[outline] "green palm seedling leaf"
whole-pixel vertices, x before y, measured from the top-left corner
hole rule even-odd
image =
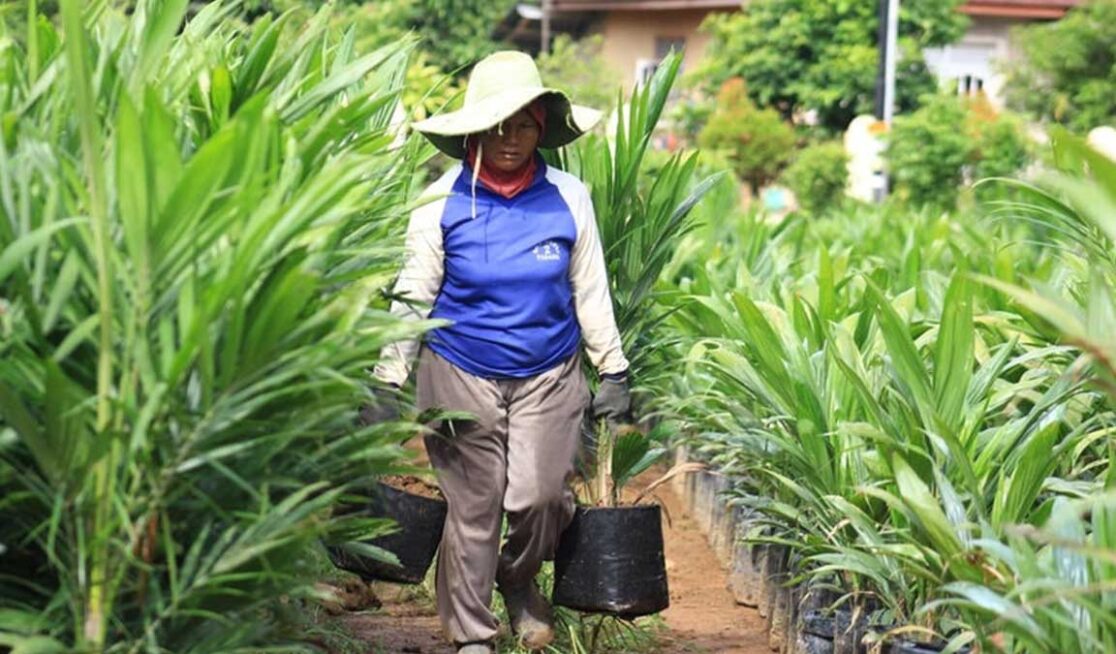
[[[1061,434],[1061,426],[1055,420],[1050,420],[1031,435],[1017,455],[1018,460],[1002,469],[991,515],[993,526],[1001,527],[1025,521],[1048,476],[1053,472],[1058,463],[1055,446]]]
[[[973,347],[974,335],[972,293],[968,279],[963,274],[955,274],[944,299],[944,306],[935,348],[934,376],[933,387],[937,413],[950,431],[958,431],[966,416],[966,399],[973,373]]]
[[[869,294],[873,299],[876,309],[881,331],[898,378],[909,391],[915,403],[915,407],[923,417],[925,424],[933,425],[934,407],[931,382],[921,357],[913,343],[906,323],[886,299],[881,289],[873,281],[868,281]]]
[[[901,500],[926,535],[930,543],[945,559],[949,560],[959,557],[963,550],[963,545],[952,525],[928,486],[902,458],[897,455],[892,458],[892,467]]]
[[[646,436],[638,431],[633,431],[616,436],[612,451],[612,471],[614,487],[621,488],[634,478],[649,468],[664,457],[666,453],[665,448],[657,445]]]

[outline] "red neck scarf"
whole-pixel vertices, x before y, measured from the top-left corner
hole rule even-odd
[[[478,143],[476,138],[469,137],[467,141],[467,153],[465,163],[471,168],[475,166],[479,168],[477,178],[486,188],[506,198],[513,197],[530,186],[533,181],[537,168],[536,156],[532,155],[525,164],[516,170],[507,172],[496,169],[490,166],[484,166],[478,159]],[[541,102],[536,101],[524,108],[540,126],[540,139],[544,132],[546,115],[545,108]]]

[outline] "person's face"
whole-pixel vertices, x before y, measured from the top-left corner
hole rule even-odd
[[[479,139],[482,151],[482,164],[504,172],[513,172],[523,167],[533,155],[540,139],[540,127],[525,110],[520,110],[501,125],[480,134]]]

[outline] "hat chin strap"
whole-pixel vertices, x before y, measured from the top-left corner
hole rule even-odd
[[[477,141],[477,150],[475,159],[473,163],[473,171],[471,183],[472,209],[472,217],[474,220],[477,216],[477,192],[476,190],[480,172],[483,152],[483,143],[479,138]]]

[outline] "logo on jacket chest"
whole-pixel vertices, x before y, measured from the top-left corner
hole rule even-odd
[[[559,261],[561,258],[561,247],[556,241],[546,241],[534,247],[533,252],[537,261],[541,262],[550,261]]]

